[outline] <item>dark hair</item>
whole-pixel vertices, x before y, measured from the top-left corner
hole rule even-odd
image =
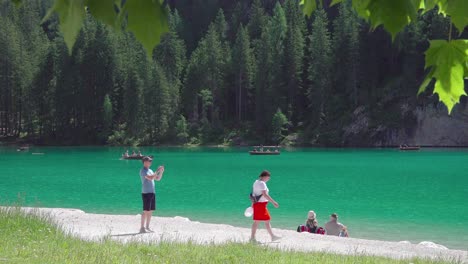
[[[331,218],[332,217],[336,219],[338,219],[338,215],[336,213],[332,213],[334,214],[331,214]]]
[[[271,175],[269,171],[265,170],[263,170],[260,175],[259,177],[271,176],[269,175]]]

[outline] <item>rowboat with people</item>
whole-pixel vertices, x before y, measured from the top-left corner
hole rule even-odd
[[[122,155],[122,159],[127,160],[142,160],[146,155],[140,155],[136,154],[138,155],[130,155],[128,156]],[[147,155],[149,157],[153,158],[153,155]]]
[[[280,146],[264,146],[260,145],[262,146],[253,146],[253,150],[249,151],[250,155],[280,155],[280,149],[279,151]]]
[[[29,146],[25,145],[26,146],[19,146],[21,147],[17,148],[17,151],[21,152],[19,151],[25,151],[29,150]]]
[[[404,145],[400,145],[399,148],[402,151],[411,151],[420,150],[420,146],[412,146]]]
[[[151,155],[145,155],[140,152],[139,150],[137,154],[134,150],[130,155],[128,149],[126,152],[122,154],[121,159],[128,160],[141,160],[146,156],[153,158],[153,156]]]

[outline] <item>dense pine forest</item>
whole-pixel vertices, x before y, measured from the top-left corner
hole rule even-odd
[[[37,144],[112,144],[116,145],[203,144],[289,144],[323,146],[375,145],[396,131],[404,131],[408,138],[418,124],[417,113],[426,109],[443,109],[442,114],[447,115],[445,106],[438,104],[438,97],[426,92],[417,97],[418,88],[424,78],[424,52],[429,44],[427,39],[448,39],[450,21],[435,10],[420,16],[417,22],[410,25],[392,41],[390,34],[382,29],[370,30],[370,26],[356,15],[348,2],[317,11],[309,18],[304,16],[297,0],[258,0],[238,1],[216,0],[167,0],[170,32],[164,35],[150,59],[131,33],[113,31],[88,15],[73,49],[69,52],[59,31],[57,17],[41,22],[52,2],[35,0],[17,9],[9,0],[0,0],[0,136],[4,138],[24,139]],[[462,97],[461,103],[454,108],[454,116],[466,110],[466,98]]]

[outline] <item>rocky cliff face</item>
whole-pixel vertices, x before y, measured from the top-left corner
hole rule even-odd
[[[402,144],[426,146],[453,147],[468,146],[468,108],[466,104],[464,105],[458,105],[449,116],[446,109],[443,105],[433,106],[428,106],[409,111],[406,106],[402,105],[400,116],[405,120],[411,120],[410,122],[406,121],[404,128],[395,129],[391,128],[384,124],[378,124],[378,120],[374,121],[370,119],[369,114],[363,107],[357,108],[353,113],[353,120],[350,125],[344,127],[343,142],[344,146],[373,146],[378,147],[397,146]],[[405,116],[411,116],[411,119],[405,119]]]

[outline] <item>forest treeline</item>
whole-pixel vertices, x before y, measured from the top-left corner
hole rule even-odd
[[[389,34],[380,28],[374,31],[354,13],[349,1],[324,10],[319,8],[309,19],[304,16],[297,0],[275,1],[271,0],[236,1],[218,0],[196,1],[168,1],[169,23],[170,32],[164,35],[150,58],[131,33],[113,31],[91,17],[87,17],[73,49],[69,52],[58,29],[57,17],[40,24],[52,2],[33,0],[18,9],[7,0],[1,0],[0,6],[0,121],[0,135],[6,137],[19,137],[45,144],[199,144],[290,143],[332,146],[346,145],[346,131],[352,129],[356,116],[365,111],[370,126],[380,131],[413,127],[415,119],[414,109],[428,105],[437,106],[437,97],[426,94],[417,97],[416,92],[424,76],[424,51],[428,46],[428,39],[446,39],[449,33],[449,20],[437,14],[437,10],[426,13],[397,36],[393,43]],[[466,107],[464,99],[459,107]]]

